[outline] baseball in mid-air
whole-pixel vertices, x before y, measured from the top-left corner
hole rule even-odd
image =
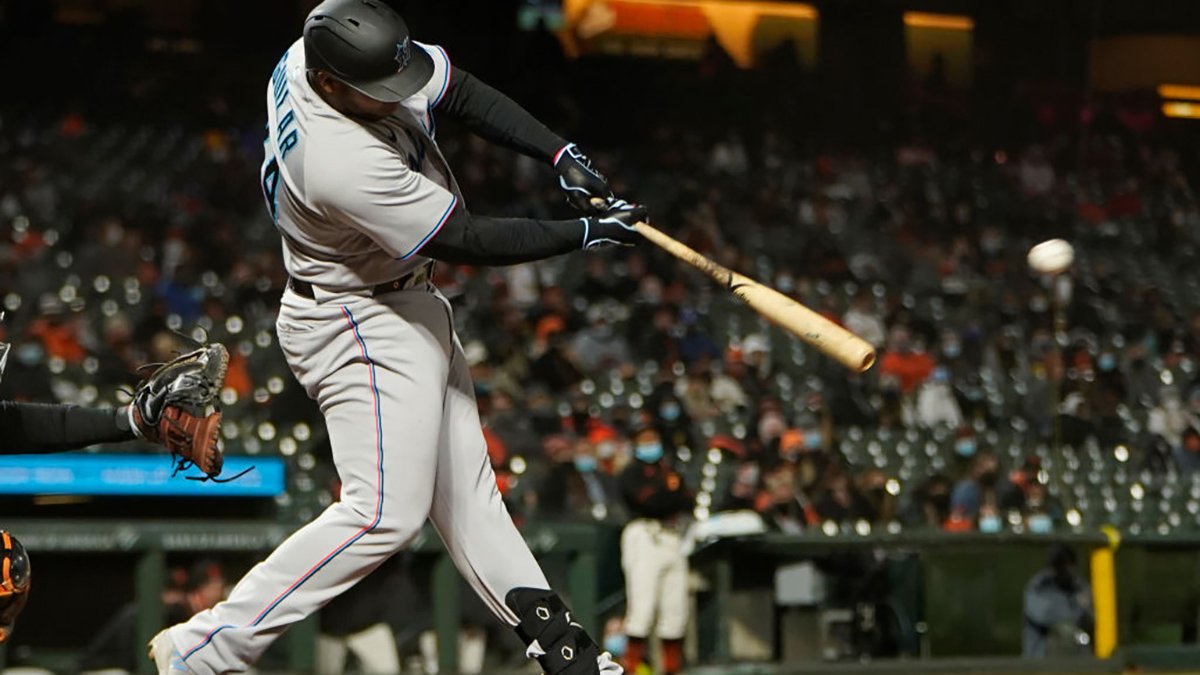
[[[1042,274],[1053,275],[1062,273],[1070,267],[1074,260],[1074,247],[1066,241],[1061,239],[1052,239],[1034,246],[1029,252],[1027,257],[1028,263],[1032,269]]]

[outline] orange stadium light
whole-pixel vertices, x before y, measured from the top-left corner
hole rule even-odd
[[[567,24],[577,37],[591,39],[605,36],[680,39],[697,43],[713,35],[739,66],[750,67],[754,61],[754,33],[761,20],[769,18],[815,23],[819,18],[819,11],[812,4],[764,0],[562,0]],[[815,44],[815,31],[809,42]]]
[[[974,27],[974,22],[970,17],[962,15],[939,14],[920,12],[904,12],[903,17],[904,26],[915,28],[929,28],[962,31],[971,31]]]
[[[616,12],[616,19],[612,27],[614,31],[625,34],[634,34],[688,37],[695,39],[702,39],[710,33],[710,26],[707,18],[699,7],[682,4],[673,4],[667,5],[620,0],[609,3],[609,7]]]
[[[1194,103],[1183,101],[1168,101],[1162,104],[1162,112],[1164,116],[1171,118],[1196,119],[1200,119],[1200,103]]]
[[[1179,84],[1160,84],[1157,88],[1158,95],[1165,99],[1180,99],[1185,100],[1200,101],[1200,86]]]
[[[818,18],[818,12],[814,6],[804,3],[783,2],[772,0],[747,1],[737,0],[619,0],[620,4],[629,5],[640,5],[661,8],[686,8],[721,11],[735,9],[772,16],[813,19]],[[587,0],[581,2],[577,1],[567,3],[571,5],[590,4]]]

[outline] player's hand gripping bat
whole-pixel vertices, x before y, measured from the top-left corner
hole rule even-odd
[[[861,338],[776,290],[719,264],[643,221],[633,225],[643,237],[675,256],[707,274],[770,321],[821,351],[855,372],[865,372],[872,367],[876,359],[875,349]]]

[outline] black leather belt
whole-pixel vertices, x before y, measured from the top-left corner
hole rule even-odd
[[[412,288],[431,279],[432,265],[427,265],[394,280],[382,283],[370,288],[370,297],[376,297],[382,295]],[[289,277],[288,286],[298,295],[307,299],[315,299],[314,288],[311,283]]]

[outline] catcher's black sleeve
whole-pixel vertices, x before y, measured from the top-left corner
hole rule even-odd
[[[513,100],[462,69],[456,67],[452,72],[446,94],[438,107],[465,123],[472,131],[485,139],[536,159],[551,162],[567,142],[549,129]]]
[[[23,454],[46,453],[74,450],[101,443],[120,442],[134,440],[136,436],[129,427],[125,411],[102,408],[89,408],[72,405],[23,403],[0,401],[0,454]]]
[[[551,221],[521,218],[474,217],[461,207],[447,221],[437,235],[421,249],[421,254],[446,263],[496,266],[517,264],[556,256],[583,248],[587,227],[583,220]]]

